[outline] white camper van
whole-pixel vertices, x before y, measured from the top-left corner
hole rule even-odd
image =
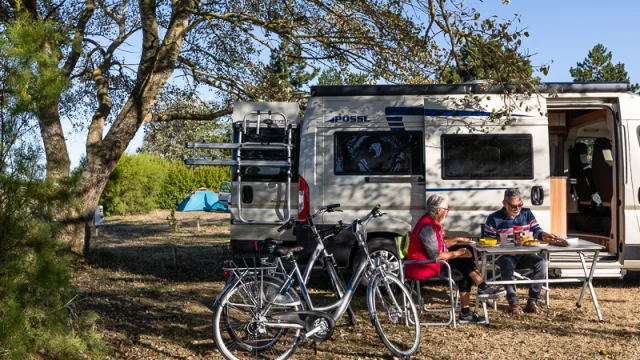
[[[436,192],[448,194],[451,207],[445,226],[448,232],[465,232],[473,236],[481,236],[481,226],[488,214],[499,209],[505,188],[518,188],[524,195],[525,206],[530,208],[545,231],[553,230],[605,245],[595,277],[622,277],[626,269],[640,269],[640,96],[633,94],[627,83],[553,83],[538,87],[539,94],[527,97],[512,92],[505,98],[504,88],[487,88],[481,84],[340,86],[314,87],[302,120],[296,103],[237,103],[233,111],[234,144],[187,144],[192,148],[226,148],[235,150],[233,160],[190,159],[185,162],[195,165],[219,164],[232,166],[231,246],[253,248],[255,240],[277,236],[276,228],[291,216],[303,219],[323,205],[340,203],[343,213],[327,213],[318,223],[319,227],[363,216],[378,202],[388,215],[377,222],[372,221],[368,229],[368,242],[370,249],[394,260],[394,238],[408,231],[425,212],[425,198]],[[327,244],[341,266],[351,266],[356,258],[357,247],[350,235],[344,235]],[[582,271],[578,258],[564,256],[551,258],[550,268],[556,276],[571,276],[574,271]],[[309,235],[299,226],[294,233],[281,234],[281,239],[306,244]],[[506,104],[513,107],[508,118],[491,120]]]

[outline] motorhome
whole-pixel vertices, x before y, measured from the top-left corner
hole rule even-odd
[[[425,212],[425,200],[431,193],[444,193],[450,197],[450,210],[445,227],[450,234],[456,232],[480,236],[482,225],[488,214],[500,208],[505,188],[517,188],[523,193],[525,206],[531,209],[544,230],[581,238],[604,245],[595,273],[595,277],[622,277],[627,269],[640,269],[640,96],[632,93],[628,83],[547,83],[524,95],[515,87],[478,84],[424,85],[313,86],[302,118],[297,103],[236,103],[233,112],[234,144],[187,144],[191,148],[224,148],[233,150],[233,160],[190,159],[185,162],[194,165],[229,165],[232,169],[231,247],[253,247],[253,241],[274,236],[304,245],[309,241],[304,226],[283,234],[277,234],[276,228],[291,217],[302,219],[324,205],[340,203],[342,213],[326,213],[317,222],[319,228],[362,216],[377,203],[389,215],[368,225],[368,248],[387,261],[394,261],[396,252],[394,238],[407,232]],[[357,246],[349,234],[332,239],[327,245],[342,266],[351,266],[357,258]],[[570,276],[582,270],[578,258],[551,257],[550,269],[554,276]]]

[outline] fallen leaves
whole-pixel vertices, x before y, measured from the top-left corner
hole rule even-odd
[[[74,281],[84,300],[79,304],[87,309],[96,311],[101,315],[98,323],[113,350],[113,359],[221,359],[212,339],[210,305],[224,284],[221,278],[221,264],[217,263],[216,249],[222,239],[228,239],[228,224],[228,217],[222,218],[220,214],[201,220],[202,233],[197,234],[188,226],[190,217],[203,214],[179,214],[185,226],[181,226],[181,269],[170,270],[163,267],[172,257],[165,245],[170,234],[161,213],[156,221],[152,215],[109,219],[94,244],[106,254],[104,262],[88,262],[75,273]],[[530,315],[510,316],[504,313],[505,302],[499,302],[498,311],[490,310],[491,328],[470,325],[422,328],[422,343],[416,359],[493,359],[510,358],[533,359],[585,359],[595,358],[640,359],[638,323],[640,319],[634,295],[640,291],[640,274],[630,272],[624,280],[596,280],[595,287],[606,322],[601,325],[595,318],[595,312],[587,295],[581,309],[576,310],[575,303],[580,291],[579,285],[562,285],[551,288],[551,309],[541,316]],[[340,321],[332,339],[319,345],[317,358],[312,347],[299,347],[293,359],[391,359],[390,354],[382,344],[368,317],[364,292],[359,290],[352,304],[358,320],[358,327],[349,327],[345,318]],[[440,288],[427,287],[425,291],[426,301],[437,306],[442,303]],[[313,298],[321,298],[328,294],[321,279],[314,282]],[[517,290],[525,298],[527,289],[521,287]],[[315,272],[314,277],[323,275]]]

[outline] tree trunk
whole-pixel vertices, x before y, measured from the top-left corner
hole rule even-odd
[[[141,16],[143,24],[143,40],[145,44],[142,55],[136,85],[104,138],[102,134],[104,123],[111,108],[109,98],[104,98],[97,110],[90,127],[87,139],[87,166],[83,174],[82,183],[76,197],[76,202],[62,216],[65,227],[64,239],[76,253],[87,252],[90,246],[91,230],[91,220],[108,179],[126,148],[140,127],[152,119],[152,109],[155,105],[162,90],[175,68],[175,64],[182,45],[190,17],[189,12],[185,11],[181,2],[175,3],[170,23],[163,40],[162,45],[158,47],[158,26],[155,16],[155,1],[141,1]],[[68,163],[68,156],[60,127],[59,138],[51,141],[64,148],[52,148],[51,153],[57,156],[63,149]],[[47,150],[47,161],[48,167],[52,159]],[[51,165],[56,165],[64,161],[58,160]],[[189,7],[193,6],[193,2],[187,0]],[[43,132],[43,139],[46,145],[47,139]],[[55,115],[59,118],[56,107]]]
[[[93,222],[93,218],[98,205],[101,194],[115,165],[107,166],[93,162],[93,166],[89,165],[83,174],[82,182],[76,195],[75,200],[64,212],[63,218],[64,230],[61,236],[61,240],[70,245],[73,251],[79,254],[86,254],[90,248],[91,238],[94,227]],[[113,163],[117,163],[116,159]]]
[[[71,164],[66,145],[62,128],[58,108],[60,104],[56,103],[47,108],[40,111],[39,122],[39,126],[45,150],[46,158],[46,179],[56,181],[69,176]]]

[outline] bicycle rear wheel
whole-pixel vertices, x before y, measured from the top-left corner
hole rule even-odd
[[[213,322],[213,330],[214,340],[218,348],[226,358],[235,360],[250,359],[254,360],[257,358],[271,360],[277,360],[286,359],[293,354],[300,338],[300,330],[277,328],[267,326],[269,314],[281,312],[302,310],[302,306],[291,289],[285,296],[277,294],[282,284],[274,279],[251,279],[238,284],[229,290],[214,309]],[[274,296],[278,297],[267,314],[261,314],[263,308]]]
[[[375,272],[369,283],[367,290],[367,304],[372,323],[381,339],[387,348],[397,356],[403,357],[415,354],[420,344],[420,326],[418,313],[409,291],[399,279],[392,275]]]

